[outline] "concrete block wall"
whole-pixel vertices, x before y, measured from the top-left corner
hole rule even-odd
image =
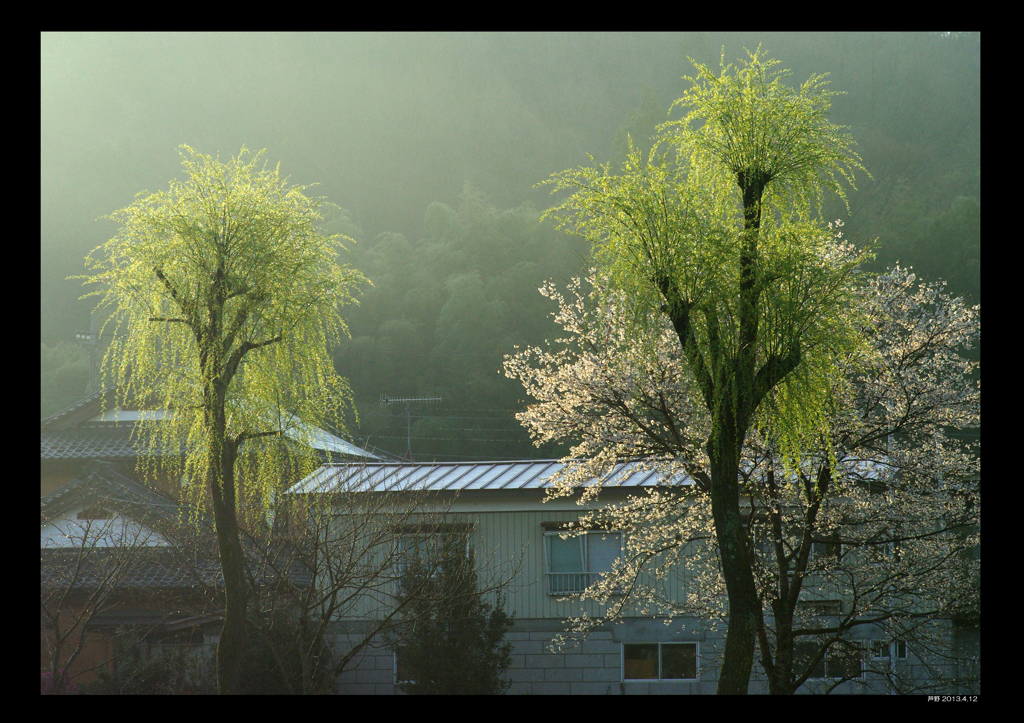
[[[597,695],[617,692],[620,674],[619,646],[611,642],[609,633],[597,633],[587,642],[587,651],[581,647],[567,649],[563,652],[552,652],[549,648],[552,638],[558,631],[509,632],[507,638],[513,645],[513,663],[507,671],[512,684],[508,694],[582,694]]]
[[[715,694],[721,653],[724,648],[724,631],[691,619],[674,620],[667,626],[663,620],[627,619],[591,634],[586,640],[557,652],[551,650],[551,641],[562,630],[556,620],[518,620],[506,638],[513,646],[507,675],[511,683],[508,694],[542,695]],[[673,642],[697,642],[699,652],[697,681],[623,681],[622,676],[622,652],[624,643],[668,643]],[[338,679],[338,692],[346,694],[396,694],[394,652],[381,643],[378,647],[366,649],[354,662],[353,667]],[[889,693],[885,678],[869,671],[862,680],[845,682],[834,692],[849,694]],[[897,666],[912,677],[927,677],[929,672],[912,651],[907,659],[897,661]],[[768,693],[764,672],[756,662],[751,677],[750,693]],[[799,691],[804,694],[823,693],[828,686],[826,681],[809,681]],[[362,637],[338,635],[338,651]]]
[[[513,645],[508,675],[510,682],[509,694],[541,695],[608,695],[662,693],[696,694],[713,693],[717,684],[717,667],[712,664],[715,650],[721,647],[723,636],[707,632],[695,621],[675,621],[668,627],[662,621],[642,620],[626,620],[610,629],[595,632],[576,646],[554,653],[550,646],[552,640],[562,629],[556,620],[518,620],[506,638]],[[700,646],[699,680],[690,682],[623,682],[622,677],[622,643],[627,642],[682,642],[696,641]],[[398,692],[394,680],[394,654],[388,647],[367,648],[338,680],[338,692],[345,694],[393,694]],[[355,636],[338,635],[337,649],[342,650],[356,640]]]

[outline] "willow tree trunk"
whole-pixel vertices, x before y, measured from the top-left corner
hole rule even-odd
[[[227,391],[242,355],[236,352],[228,356],[223,331],[224,310],[227,293],[223,280],[225,261],[221,259],[210,290],[209,321],[206,338],[197,338],[200,348],[200,365],[204,386],[204,413],[208,436],[207,465],[208,485],[212,495],[219,552],[225,587],[225,603],[224,622],[217,650],[217,680],[219,694],[241,694],[241,664],[244,646],[247,608],[244,561],[237,523],[236,491],[234,466],[239,441],[228,436],[226,413]]]
[[[723,664],[720,671],[717,692],[721,694],[746,694],[755,653],[755,635],[761,610],[747,548],[747,540],[740,509],[738,475],[740,455],[747,425],[739,426],[732,414],[727,413],[716,419],[707,447],[711,466],[711,493],[712,511],[729,605],[728,624]]]
[[[241,664],[245,638],[245,625],[247,606],[244,567],[245,563],[238,530],[234,472],[235,452],[232,440],[227,440],[223,397],[215,392],[214,397],[220,396],[220,404],[214,404],[211,411],[212,431],[209,452],[209,485],[212,495],[218,545],[225,588],[225,601],[224,622],[217,649],[217,682],[219,694],[239,694],[241,690]]]
[[[683,297],[673,279],[661,272],[652,279],[666,301],[663,310],[669,315],[685,355],[695,375],[712,419],[712,429],[706,448],[710,460],[712,511],[729,602],[729,612],[724,659],[717,692],[721,694],[746,694],[753,663],[757,628],[764,621],[747,548],[747,536],[741,516],[739,478],[741,452],[749,427],[762,400],[791,371],[799,365],[801,356],[798,344],[785,353],[769,355],[758,368],[759,330],[759,288],[758,249],[762,195],[769,178],[762,173],[740,173],[737,179],[743,194],[744,228],[739,260],[740,272],[738,295],[739,322],[734,346],[720,334],[727,325],[718,323],[717,309],[705,310],[707,345],[702,351],[697,342],[691,317],[694,310]]]

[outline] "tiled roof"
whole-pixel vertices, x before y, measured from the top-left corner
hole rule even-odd
[[[118,587],[122,589],[151,589],[219,587],[223,585],[213,521],[204,513],[196,520],[188,507],[165,495],[123,475],[113,463],[92,460],[75,479],[41,499],[41,526],[76,508],[97,505],[113,511],[158,532],[176,543],[171,547],[145,547],[132,554],[131,563]],[[86,550],[63,548],[41,550],[41,585],[58,587],[70,583],[69,570],[81,561],[81,573],[75,583],[77,589],[87,589],[98,585],[115,561],[120,551],[96,548]],[[293,585],[304,588],[312,579],[300,564],[290,565],[289,578]],[[250,549],[250,560],[256,556]]]
[[[97,612],[88,623],[89,630],[114,629],[123,627],[137,628],[144,626],[153,631],[172,632],[202,627],[208,624],[224,622],[222,613],[185,608],[171,611],[159,608],[137,609],[119,607]]]
[[[72,509],[96,505],[109,509],[178,542],[174,547],[143,547],[132,552],[122,579],[118,584],[119,589],[152,589],[216,587],[221,584],[220,570],[215,553],[209,544],[198,546],[208,548],[199,552],[196,541],[212,534],[196,535],[196,527],[188,521],[188,511],[174,499],[122,475],[116,464],[91,460],[76,478],[41,499],[41,525],[45,525]],[[41,587],[61,587],[70,583],[71,570],[80,567],[75,587],[82,590],[97,587],[118,563],[118,558],[126,554],[123,549],[104,549],[96,547],[83,550],[77,548],[41,549]],[[185,554],[193,559],[186,562]]]
[[[178,526],[183,507],[174,499],[126,476],[116,464],[98,461],[89,461],[79,475],[53,492],[41,498],[41,524],[45,524],[74,506],[101,504],[135,520],[153,527]]]
[[[71,429],[41,432],[41,459],[133,459],[143,452],[139,440],[133,439],[131,426],[127,424],[86,426]],[[162,450],[158,449],[156,454],[160,454]]]
[[[544,489],[552,486],[550,478],[562,469],[562,463],[551,460],[526,460],[509,462],[394,464],[326,464],[291,488],[288,493],[332,493],[344,491],[442,491]],[[603,483],[609,486],[628,487],[652,487],[663,483],[663,473],[647,465],[630,463],[618,465]],[[688,478],[674,480],[675,484],[691,484]]]
[[[101,413],[104,407],[104,398],[115,390],[111,387],[92,393],[74,404],[41,421],[41,460],[87,460],[91,459],[118,460],[133,459],[143,453],[139,440],[132,438],[133,423],[88,423],[90,419]],[[155,453],[161,455],[169,452],[159,449]],[[111,397],[106,402],[107,407],[113,402]]]
[[[77,548],[41,549],[41,589],[62,589],[72,582],[72,575],[77,575],[74,581],[74,589],[87,590],[99,588],[117,567],[124,566],[124,572],[114,586],[121,591],[134,591],[199,590],[205,588],[210,591],[223,586],[222,572],[216,557],[196,561],[187,561],[177,549],[146,547],[127,552],[121,549],[108,549],[94,548],[83,551]]]
[[[144,453],[160,456],[174,453],[161,446],[152,451],[147,450],[143,441],[133,437],[130,423],[113,424],[103,423],[62,430],[41,432],[41,459],[54,460],[121,460],[134,459]],[[353,457],[369,457],[370,453],[324,432],[314,440],[321,460],[338,460]],[[178,453],[183,455],[186,450],[182,446]]]

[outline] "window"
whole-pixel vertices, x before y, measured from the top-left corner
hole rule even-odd
[[[395,683],[410,682],[415,682],[408,664],[405,659],[404,651],[406,646],[399,646],[394,650],[395,666]]]
[[[810,662],[817,653],[819,647],[818,643],[811,641],[798,641],[794,643],[794,674],[801,675],[804,669]],[[811,669],[808,675],[809,679],[820,679],[826,677],[825,659],[822,659]]]
[[[863,672],[862,662],[863,654],[862,645],[858,642],[840,640],[830,648],[826,661],[826,670],[829,677],[842,679],[847,678],[860,678]]]
[[[894,652],[896,660],[905,660],[907,656],[906,642],[902,640],[896,640],[891,643],[885,640],[871,640],[871,656],[873,660],[889,660]]]
[[[838,560],[841,556],[841,543],[838,536],[831,536],[812,542],[811,552],[814,559],[819,559],[832,558]]]
[[[879,565],[891,563],[898,563],[900,560],[900,543],[897,541],[890,541],[884,543],[874,544],[869,547],[870,562],[875,565]]]
[[[395,557],[396,570],[399,576],[404,576],[410,564],[416,561],[431,570],[431,577],[435,576],[447,564],[457,563],[461,564],[469,558],[471,528],[465,525],[427,526],[411,526],[398,530],[397,547]]]
[[[860,642],[840,640],[830,646],[826,654],[811,670],[808,677],[812,679],[843,679],[860,678],[863,674],[863,649]],[[802,674],[803,670],[820,649],[820,644],[815,641],[799,641],[794,644],[794,666],[796,674]]]
[[[872,660],[888,660],[890,656],[890,648],[888,642],[883,640],[871,640],[871,656]]]
[[[878,564],[899,563],[901,559],[901,542],[898,538],[878,543],[869,545],[869,559],[872,564]]]
[[[646,643],[642,644],[623,644],[623,680],[694,680],[698,679],[697,643]]]
[[[842,614],[843,605],[841,600],[820,600],[816,601],[799,601],[800,607],[813,615],[832,616],[837,616]]]
[[[622,536],[621,532],[601,531],[592,531],[573,535],[564,540],[558,532],[548,532],[545,537],[547,568],[548,594],[556,595],[581,593],[604,573],[610,572],[615,561],[622,553]]]
[[[741,521],[753,549],[755,549],[763,553],[771,553],[773,549],[771,533],[771,528],[767,517],[760,513],[745,513],[741,515]]]
[[[424,534],[420,535],[404,535],[398,539],[398,553],[403,569],[415,559],[425,565],[440,555],[443,544],[443,538],[439,535],[433,535]]]

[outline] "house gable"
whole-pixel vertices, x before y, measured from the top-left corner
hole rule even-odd
[[[84,545],[101,548],[130,546],[166,547],[170,544],[167,538],[158,532],[139,523],[125,516],[98,506],[91,506],[74,508],[52,519],[41,527],[40,548],[76,548]]]

